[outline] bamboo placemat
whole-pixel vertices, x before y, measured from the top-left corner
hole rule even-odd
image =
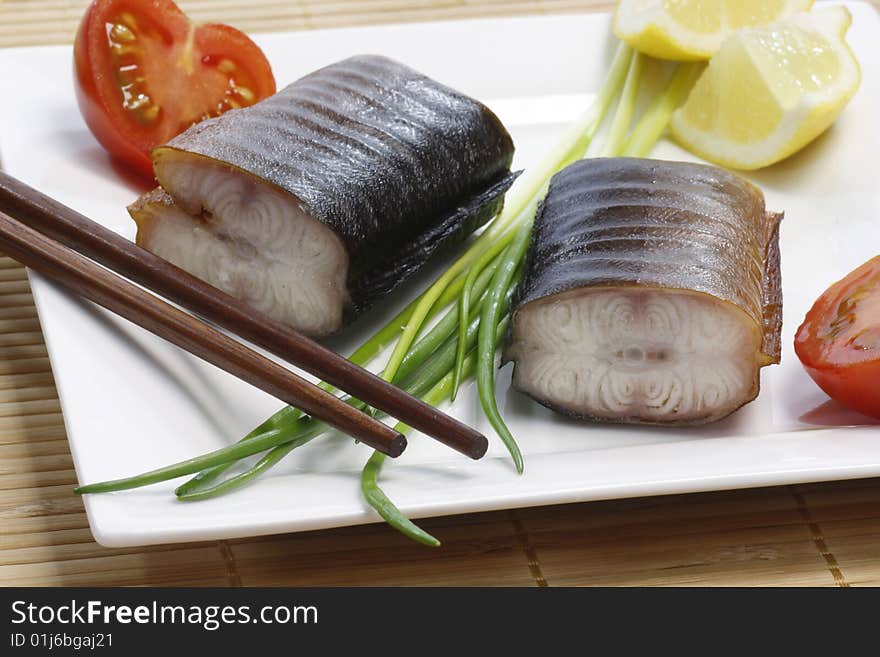
[[[93,541],[80,499],[71,493],[75,477],[48,359],[24,269],[0,255],[0,585],[526,585],[764,585],[825,586],[880,585],[880,479],[588,503],[454,516],[422,522],[445,542],[439,551],[412,544],[382,524],[252,539],[126,549],[105,549]],[[589,0],[428,0],[420,2],[389,0],[314,0],[295,2],[279,0],[199,0],[179,3],[195,18],[227,21],[252,32],[374,23],[609,8],[612,3]],[[0,0],[0,46],[69,43],[86,0]]]

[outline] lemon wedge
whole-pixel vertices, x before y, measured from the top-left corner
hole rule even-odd
[[[708,160],[731,168],[754,169],[766,166],[785,158],[809,143],[831,125],[857,90],[861,77],[858,63],[844,40],[852,16],[845,7],[829,7],[795,15],[767,26],[740,31],[727,38],[698,80],[684,104],[673,114],[670,126],[673,136],[690,151]]]
[[[621,0],[614,17],[614,33],[635,49],[658,58],[677,60],[704,60],[710,58],[718,49],[726,36],[738,29],[763,25],[811,7],[813,0]]]

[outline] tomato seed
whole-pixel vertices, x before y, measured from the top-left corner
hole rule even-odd
[[[226,74],[230,74],[236,70],[236,66],[234,62],[230,59],[224,58],[217,65],[217,70],[222,73]]]
[[[114,24],[110,31],[109,35],[112,40],[116,42],[123,42],[127,43],[134,42],[137,38],[133,31],[123,24]]]
[[[125,108],[130,111],[135,111],[143,109],[152,102],[149,96],[145,94],[138,94],[138,95],[126,100],[124,104]]]
[[[135,18],[131,13],[127,12],[123,12],[120,16],[120,20],[128,27],[134,30],[136,30],[138,26],[137,22]]]
[[[253,91],[246,87],[234,86],[234,92],[246,102],[246,103],[251,104],[255,101],[256,97]]]
[[[148,122],[152,122],[156,120],[159,114],[160,109],[158,105],[153,103],[141,112],[141,116],[144,121]]]
[[[111,50],[114,56],[120,57],[131,54],[139,54],[142,50],[138,45],[129,45],[113,42],[111,42]]]

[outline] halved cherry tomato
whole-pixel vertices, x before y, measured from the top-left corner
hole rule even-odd
[[[815,303],[806,316],[795,337],[795,351],[810,375],[829,396],[846,406],[871,417],[880,418],[880,256],[876,256],[830,287]]]
[[[229,26],[217,24],[196,25],[170,0],[95,0],[88,8],[79,27],[74,46],[75,83],[79,107],[91,131],[108,152],[151,178],[153,174],[149,153],[152,148],[166,142],[194,123],[231,109],[250,105],[275,93],[275,83],[271,68],[260,48],[241,32]]]

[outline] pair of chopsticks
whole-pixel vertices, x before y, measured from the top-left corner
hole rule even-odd
[[[148,290],[257,345],[473,459],[482,458],[489,445],[484,435],[416,398],[281,323],[274,320],[5,173],[0,170],[0,251],[83,297],[139,325],[145,329],[390,456],[399,456],[406,447],[406,438],[388,426],[214,328],[159,298]]]

